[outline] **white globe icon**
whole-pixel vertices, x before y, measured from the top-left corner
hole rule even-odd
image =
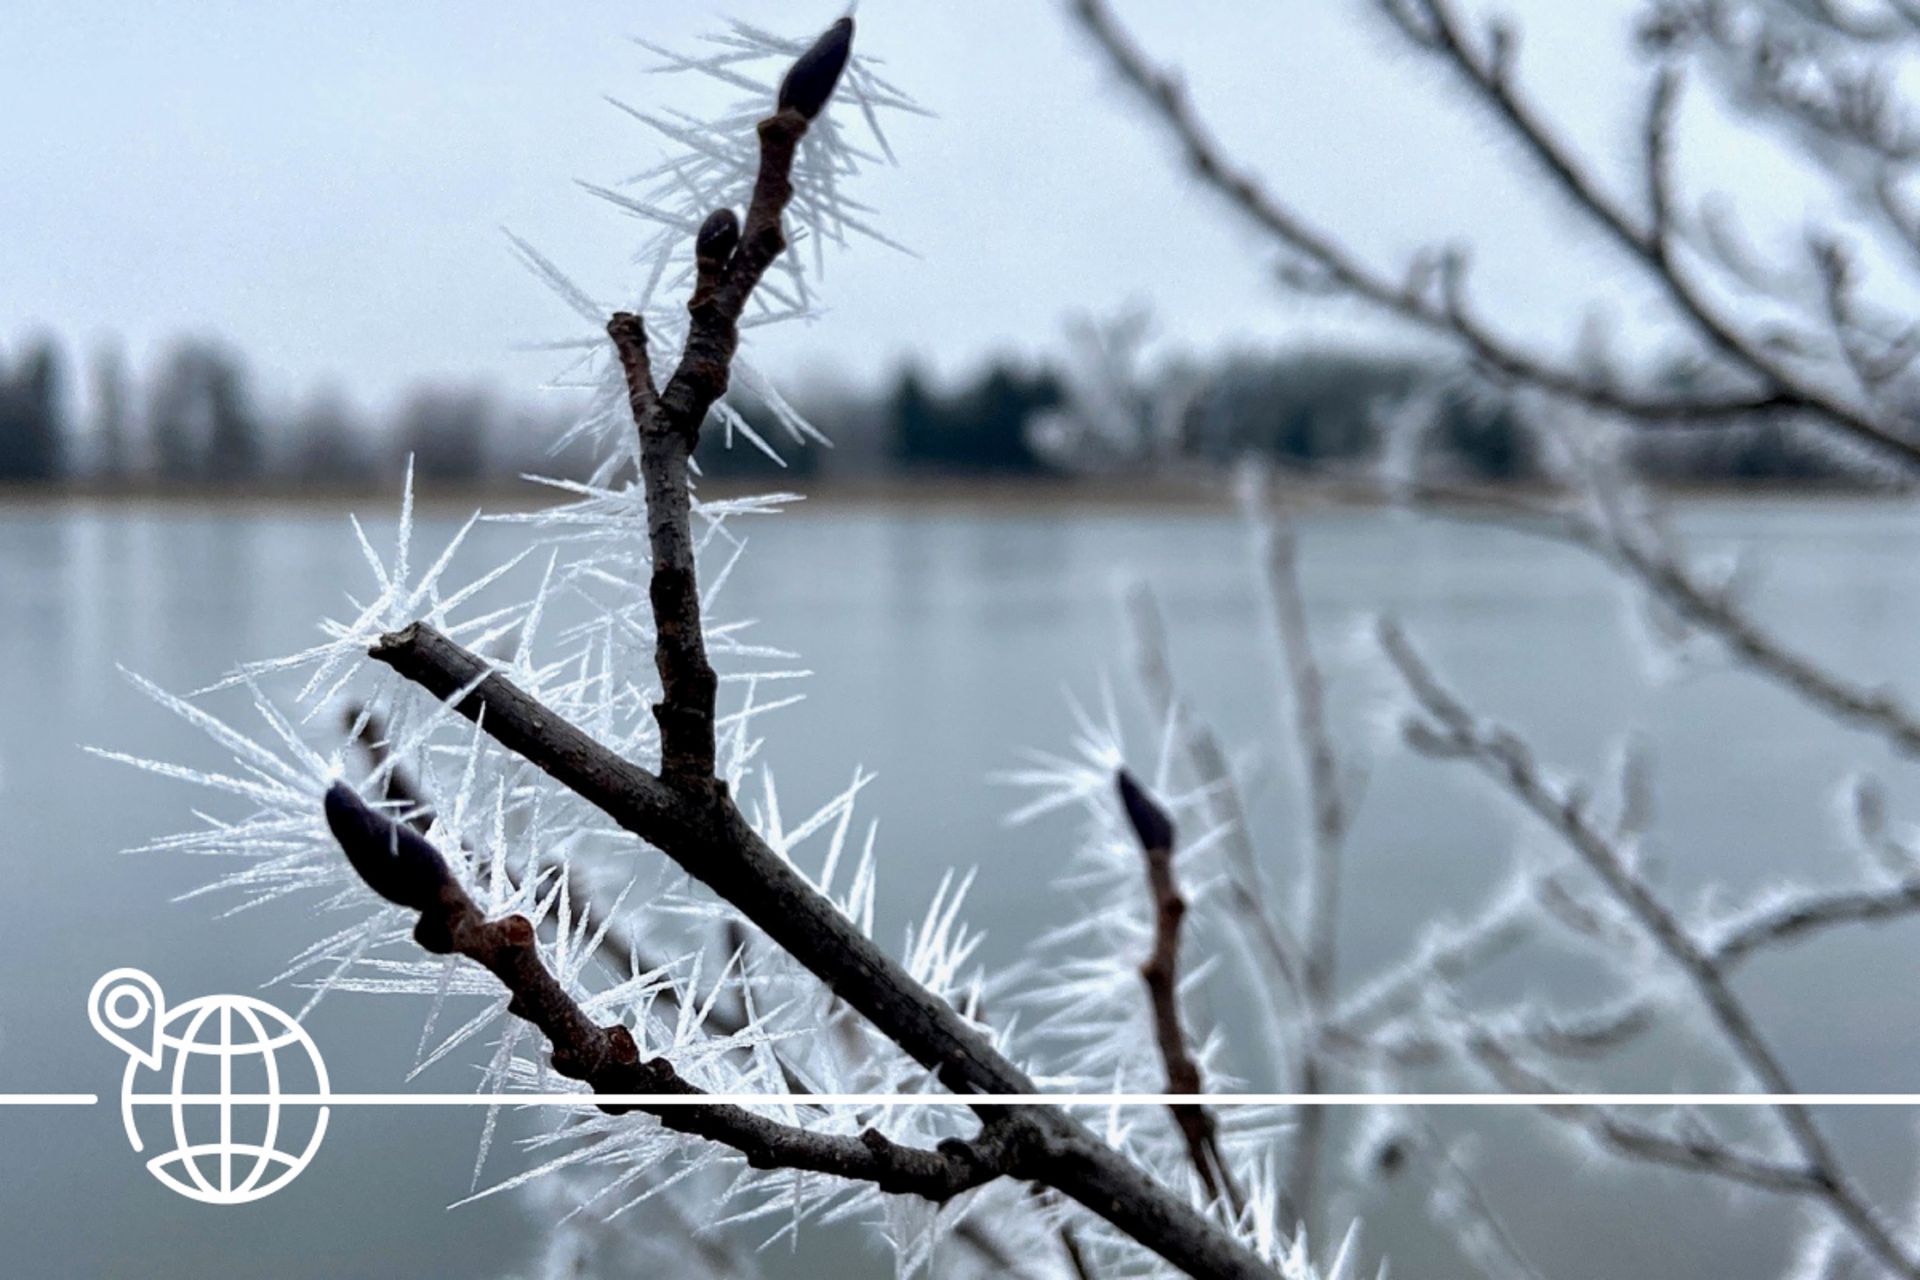
[[[150,1137],[161,1150],[147,1165],[156,1178],[178,1193],[209,1204],[239,1204],[263,1198],[286,1186],[308,1165],[324,1136],[329,1109],[319,1101],[329,1093],[325,1066],[310,1035],[275,1006],[250,996],[210,995],[167,1009],[155,980],[139,970],[120,969],[103,976],[94,987],[89,1011],[97,1031],[130,1054],[122,1091],[123,1121],[135,1152],[145,1151]]]

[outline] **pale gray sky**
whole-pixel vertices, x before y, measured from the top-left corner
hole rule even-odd
[[[658,141],[600,99],[699,107],[697,85],[645,73],[654,60],[629,35],[682,47],[732,14],[796,33],[822,26],[842,9],[834,0],[736,3],[279,2],[63,3],[0,8],[0,342],[39,326],[82,342],[117,331],[140,352],[185,329],[222,334],[245,347],[271,385],[287,390],[337,375],[362,399],[381,398],[419,376],[485,374],[530,389],[553,362],[511,346],[575,332],[570,316],[507,253],[500,225],[527,237],[603,298],[623,295],[637,226],[572,183],[618,180],[656,158]],[[864,243],[828,261],[826,320],[759,339],[762,365],[803,381],[812,370],[863,378],[910,352],[950,370],[994,348],[1053,344],[1064,316],[1150,302],[1169,342],[1194,347],[1256,342],[1333,322],[1269,286],[1260,253],[1172,163],[1170,147],[1111,82],[1059,5],[1026,0],[870,1],[859,8],[861,46],[939,116],[896,124],[900,169],[875,173],[861,194],[918,260]],[[1396,252],[1464,231],[1483,241],[1477,287],[1527,327],[1571,334],[1595,258],[1568,250],[1576,224],[1564,212],[1514,203],[1485,126],[1460,112],[1433,69],[1399,56],[1365,0],[1183,0],[1179,4],[1121,0],[1121,12],[1160,56],[1185,66],[1200,105],[1273,186],[1352,241]],[[1516,6],[1528,26],[1521,73],[1622,182],[1629,181],[1632,98],[1620,95],[1625,30],[1619,6]]]

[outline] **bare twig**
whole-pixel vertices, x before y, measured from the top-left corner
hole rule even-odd
[[[729,797],[709,791],[685,792],[611,752],[515,686],[480,658],[426,624],[418,623],[383,638],[370,653],[451,706],[503,746],[525,758],[664,854],[727,901],[902,1049],[958,1092],[1032,1093],[1034,1083],[945,1002],[918,983],[761,839]],[[1052,1186],[1171,1262],[1196,1275],[1272,1278],[1274,1272],[1219,1226],[1160,1185],[1062,1111],[1022,1107],[1018,1122],[1036,1130],[1039,1140],[1014,1174]]]
[[[776,112],[759,124],[760,164],[747,214],[736,233],[731,215],[711,215],[698,238],[689,336],[677,369],[655,396],[644,328],[636,315],[617,313],[608,324],[636,412],[652,567],[649,589],[662,694],[655,710],[662,740],[659,774],[620,758],[430,626],[419,622],[380,639],[370,653],[477,723],[497,742],[531,762],[663,853],[723,898],[910,1056],[958,1093],[1032,1093],[1033,1082],[955,1009],[916,981],[757,834],[714,773],[714,673],[706,654],[692,535],[687,463],[708,410],[727,385],[742,312],[760,277],[786,245],[780,217],[792,193],[790,173],[796,146],[829,97],[848,56],[854,24],[842,18],[795,63],[781,87]],[[1051,1186],[1191,1275],[1273,1278],[1275,1272],[1224,1228],[1160,1185],[1066,1113],[1054,1108],[1024,1108],[1009,1114],[986,1107],[983,1124],[1003,1115],[1011,1161],[1003,1171]]]
[[[1586,1129],[1596,1141],[1619,1155],[1766,1190],[1801,1195],[1823,1195],[1823,1185],[1815,1171],[1798,1162],[1788,1162],[1737,1147],[1699,1132],[1678,1136],[1629,1118],[1617,1109],[1583,1104],[1543,1107],[1547,1114]],[[1500,1036],[1476,1034],[1468,1044],[1477,1061],[1504,1089],[1545,1094],[1569,1092],[1535,1068],[1523,1065]]]
[[[348,786],[336,783],[325,796],[328,824],[344,853],[369,887],[391,902],[419,913],[414,939],[429,953],[462,955],[492,972],[511,995],[510,1012],[535,1026],[550,1041],[554,1071],[587,1084],[596,1094],[700,1094],[663,1058],[645,1059],[627,1027],[594,1023],[540,958],[534,927],[523,915],[488,920],[433,846],[416,831],[369,808]],[[756,1168],[797,1168],[872,1183],[884,1189],[941,1202],[1005,1174],[1016,1162],[1012,1144],[1022,1139],[1013,1129],[989,1123],[976,1142],[949,1140],[934,1152],[896,1144],[874,1129],[857,1136],[827,1134],[775,1121],[741,1107],[717,1104],[707,1107],[659,1107],[649,1110],[663,1126],[736,1149]],[[604,1108],[613,1114],[650,1108],[621,1105]]]
[[[1349,807],[1337,752],[1327,723],[1324,682],[1314,651],[1297,569],[1296,547],[1291,527],[1278,519],[1267,523],[1266,565],[1268,585],[1287,673],[1294,734],[1303,762],[1311,830],[1302,931],[1305,942],[1304,987],[1308,1038],[1301,1059],[1300,1093],[1322,1092],[1326,1067],[1321,1041],[1334,987],[1338,949],[1338,912],[1342,857],[1349,820]],[[1299,1108],[1285,1187],[1293,1218],[1303,1225],[1311,1223],[1316,1181],[1326,1117],[1322,1107]]]
[[[1174,868],[1175,830],[1170,817],[1124,768],[1115,777],[1122,806],[1142,851],[1154,917],[1153,945],[1140,970],[1152,1009],[1156,1040],[1165,1067],[1168,1093],[1195,1095],[1205,1092],[1201,1070],[1191,1051],[1180,1008],[1179,969],[1180,932],[1188,907],[1180,892]],[[1217,1123],[1211,1111],[1203,1105],[1176,1105],[1168,1107],[1183,1137],[1190,1161],[1212,1201],[1225,1201],[1237,1218],[1245,1202],[1220,1148]]]
[[[1391,493],[1358,477],[1328,476],[1317,491],[1344,502],[1404,501],[1428,516],[1485,523],[1546,537],[1593,554],[1643,586],[1688,623],[1713,636],[1737,660],[1839,720],[1881,737],[1893,750],[1904,756],[1920,755],[1920,714],[1889,686],[1863,683],[1838,674],[1794,647],[1753,616],[1732,591],[1705,581],[1670,547],[1627,518],[1598,520],[1569,507],[1496,491],[1422,480]],[[1603,510],[1618,504],[1600,489],[1594,495]]]

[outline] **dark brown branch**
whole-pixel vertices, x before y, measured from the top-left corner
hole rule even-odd
[[[744,915],[902,1049],[958,1092],[1030,1093],[1034,1083],[944,1001],[917,983],[756,834],[729,798],[712,790],[684,791],[612,753],[432,627],[418,622],[377,642],[370,654],[442,699],[504,747],[522,756],[662,852]],[[1272,1278],[1276,1274],[1224,1230],[1152,1179],[1066,1114],[1051,1108],[1021,1108],[1016,1122],[1031,1127],[1039,1140],[1013,1174],[1054,1187],[1193,1276]]]
[[[405,771],[395,762],[381,718],[369,709],[355,705],[345,709],[346,728],[374,761],[376,769],[385,768],[384,798],[399,806],[407,826],[424,836],[434,824],[435,813]],[[574,907],[585,917],[585,934],[598,939],[601,958],[616,975],[659,969],[657,962],[648,959],[623,922],[604,917],[579,873],[571,866],[565,870]],[[745,1005],[733,1009],[713,1007],[706,1011],[704,1025],[724,1036],[738,1035],[748,1023]],[[798,1072],[776,1047],[767,1051],[791,1094],[809,1093]],[[738,952],[747,942],[735,921],[729,921],[728,952]],[[675,990],[661,990],[659,1000],[668,1007],[677,1008],[681,999]],[[975,1230],[974,1235],[991,1242],[982,1231]],[[980,1248],[980,1238],[972,1241]]]
[[[748,209],[735,238],[730,217],[711,216],[695,245],[697,278],[688,337],[679,365],[656,398],[635,397],[652,571],[649,586],[662,695],[655,709],[662,742],[659,775],[618,757],[430,626],[418,622],[379,640],[369,652],[482,726],[484,731],[662,852],[746,917],[907,1054],[959,1093],[1032,1093],[1034,1083],[945,1001],[918,983],[759,837],[714,775],[715,676],[706,654],[694,558],[687,462],[707,412],[726,389],[742,311],[764,272],[786,245],[781,216],[792,194],[791,165],[810,120],[829,98],[851,47],[852,19],[841,19],[797,62],[781,92],[779,109],[759,125],[760,163]],[[1015,1157],[1005,1172],[1053,1187],[1191,1275],[1272,1280],[1276,1272],[1218,1224],[1156,1182],[1061,1109],[984,1107],[980,1119],[1003,1124]],[[651,386],[644,331],[634,316],[612,316],[608,328],[632,388]]]
[[[787,245],[780,220],[792,194],[791,169],[801,138],[831,93],[849,54],[853,20],[843,17],[796,63],[783,87],[778,110],[759,124],[760,165],[743,227],[729,209],[711,213],[695,240],[697,284],[689,303],[690,331],[681,359],[664,390],[654,395],[646,338],[640,318],[624,312],[613,315],[607,327],[624,368],[641,445],[641,474],[646,498],[652,567],[649,590],[656,632],[656,663],[663,692],[654,712],[660,727],[662,774],[677,783],[714,786],[714,708],[717,680],[706,653],[692,537],[687,464],[709,409],[726,390],[737,345],[739,319],[761,276]]]
[[[434,809],[424,798],[415,782],[399,764],[392,761],[392,748],[380,717],[369,709],[350,705],[344,713],[349,733],[359,730],[355,740],[368,754],[377,769],[385,768],[384,799],[399,807],[400,820],[424,836],[431,828],[436,818]],[[585,933],[598,938],[600,959],[616,974],[650,971],[661,966],[649,958],[621,921],[606,918],[595,905],[595,896],[575,869],[569,868],[566,872],[571,900],[586,919]],[[707,1024],[727,1036],[738,1032],[745,1023],[728,1011],[715,1008],[707,1015]],[[664,991],[660,998],[670,1006],[679,1003],[673,991]],[[796,1082],[783,1062],[791,1086]]]
[[[1143,855],[1155,921],[1152,948],[1140,971],[1152,1009],[1156,1041],[1165,1067],[1168,1093],[1195,1095],[1205,1092],[1201,1070],[1189,1047],[1180,1009],[1178,965],[1181,927],[1188,909],[1174,874],[1175,829],[1168,814],[1124,768],[1115,775],[1118,793]],[[1227,1203],[1237,1218],[1244,1202],[1220,1147],[1217,1123],[1210,1109],[1198,1104],[1169,1106],[1187,1148],[1189,1159],[1211,1199]]]
[[[371,809],[346,784],[336,783],[324,798],[328,824],[344,853],[369,887],[392,903],[419,912],[414,938],[427,952],[462,955],[492,972],[512,996],[508,1011],[536,1027],[550,1042],[553,1070],[602,1094],[667,1094],[689,1097],[701,1094],[663,1058],[643,1059],[632,1033],[622,1024],[596,1024],[541,960],[533,925],[520,914],[489,921],[434,848],[418,832]],[[857,1136],[827,1134],[785,1124],[733,1105],[636,1107],[622,1104],[603,1108],[613,1114],[644,1110],[665,1127],[732,1148],[756,1168],[794,1168],[875,1184],[883,1190],[942,1202],[1006,1174],[1015,1162],[1016,1130],[991,1123],[975,1141],[948,1140],[932,1151],[897,1144],[872,1128]]]
[[[643,321],[637,315],[622,312],[615,315],[608,324],[608,331],[623,367],[630,409],[636,421],[643,421],[657,402],[658,393],[654,383],[649,348]]]
[[[717,679],[706,654],[691,530],[691,507],[687,463],[697,438],[698,427],[712,398],[700,404],[690,425],[667,414],[662,398],[654,394],[645,331],[638,316],[622,312],[611,317],[607,328],[624,367],[641,443],[641,472],[646,494],[651,564],[649,591],[656,631],[655,659],[663,694],[654,709],[660,732],[662,774],[677,779],[711,786],[714,760],[714,707]],[[730,325],[724,359],[731,358],[733,336]],[[692,338],[682,367],[695,356]],[[724,364],[719,388],[724,389]]]
[[[416,623],[377,642],[370,654],[439,698],[454,699],[453,710],[480,724],[501,745],[525,758],[653,846],[736,908],[923,1065],[939,1071],[950,1086],[961,1092],[1032,1092],[1032,1082],[988,1045],[984,1037],[945,1002],[927,992],[756,834],[730,799],[707,792],[688,793],[618,756],[490,668],[486,662],[425,623]]]

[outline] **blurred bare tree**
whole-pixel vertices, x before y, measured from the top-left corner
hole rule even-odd
[[[1402,503],[1434,518],[1498,523],[1594,554],[1636,590],[1653,635],[1690,660],[1717,653],[1907,759],[1920,753],[1920,715],[1882,682],[1841,672],[1756,616],[1744,577],[1710,569],[1683,542],[1648,474],[1674,474],[1676,454],[1761,435],[1902,492],[1920,470],[1920,331],[1910,316],[1920,258],[1920,133],[1913,115],[1920,9],[1900,0],[1657,0],[1634,13],[1635,75],[1620,88],[1640,139],[1635,164],[1616,174],[1575,148],[1521,76],[1519,25],[1445,0],[1378,0],[1369,7],[1410,57],[1437,65],[1510,143],[1500,154],[1546,199],[1562,202],[1659,299],[1670,348],[1631,361],[1570,301],[1568,343],[1542,339],[1471,288],[1469,248],[1442,236],[1404,263],[1369,260],[1218,142],[1181,85],[1102,0],[1070,5],[1091,43],[1226,211],[1278,251],[1283,285],[1311,297],[1361,304],[1452,354],[1461,383],[1497,388],[1544,466],[1546,485],[1527,492],[1467,487],[1430,466],[1435,398],[1411,393],[1379,415],[1386,441],[1368,465],[1307,467],[1284,486],[1250,485],[1292,720],[1306,833],[1289,855],[1272,852],[1247,828],[1232,760],[1175,687],[1159,615],[1143,597],[1136,626],[1148,699],[1167,717],[1196,815],[1220,835],[1221,931],[1270,1006],[1267,1025],[1242,1035],[1286,1065],[1284,1083],[1299,1091],[1402,1091],[1424,1071],[1451,1071],[1479,1088],[1548,1095],[1604,1088],[1608,1060],[1662,1024],[1693,1028],[1690,1050],[1732,1090],[1770,1094],[1762,1124],[1699,1109],[1545,1104],[1539,1113],[1615,1156],[1816,1206],[1783,1274],[1920,1276],[1919,1224],[1838,1152],[1734,977],[1757,954],[1920,911],[1920,861],[1889,815],[1897,801],[1876,779],[1855,777],[1848,811],[1862,867],[1840,883],[1786,888],[1736,908],[1682,909],[1644,858],[1650,768],[1629,737],[1613,782],[1601,788],[1555,771],[1526,737],[1469,706],[1390,616],[1372,626],[1375,651],[1399,680],[1398,736],[1417,753],[1479,775],[1558,845],[1551,861],[1521,867],[1465,922],[1436,921],[1400,962],[1358,982],[1338,975],[1340,885],[1363,763],[1330,729],[1324,681],[1299,583],[1290,511],[1308,499]],[[1551,1275],[1553,1259],[1530,1259],[1473,1179],[1469,1160],[1416,1111],[1382,1108],[1360,1134],[1361,1168],[1380,1176],[1415,1170],[1431,1180],[1430,1207],[1464,1253],[1488,1276]],[[1772,140],[1826,198],[1790,253],[1769,256],[1750,246],[1743,230],[1804,193],[1769,187],[1757,209],[1696,188],[1678,160],[1690,103]],[[1572,941],[1623,995],[1590,1007],[1487,1003],[1473,979],[1520,948]],[[1286,1197],[1295,1221],[1315,1221],[1331,1180],[1324,1108],[1301,1107],[1290,1144]],[[1300,891],[1276,900],[1266,884],[1279,867],[1295,875]]]

